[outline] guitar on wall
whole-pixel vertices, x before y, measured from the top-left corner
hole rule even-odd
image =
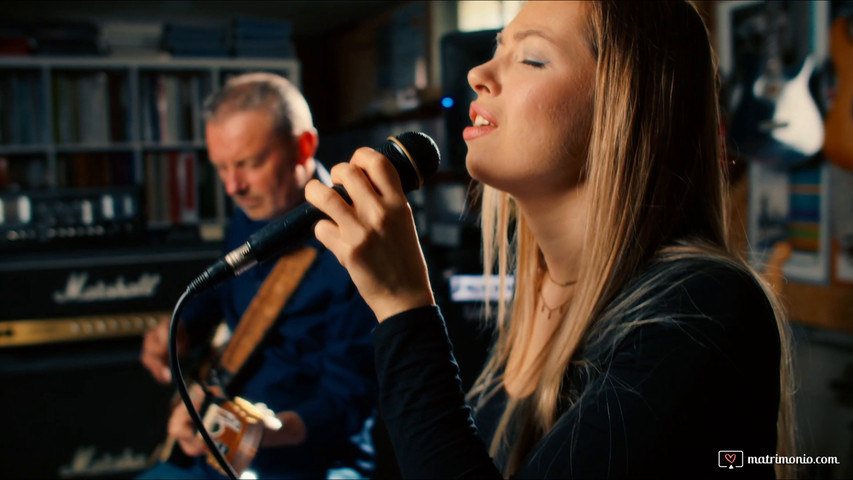
[[[815,62],[811,56],[805,56],[795,76],[785,72],[781,46],[783,32],[789,20],[777,2],[767,1],[763,17],[757,17],[756,28],[763,37],[764,55],[744,54],[738,66],[743,78],[740,97],[733,114],[730,129],[731,138],[735,150],[747,159],[778,167],[789,167],[806,163],[821,150],[823,145],[824,127],[821,112],[809,87],[810,81],[815,71]]]

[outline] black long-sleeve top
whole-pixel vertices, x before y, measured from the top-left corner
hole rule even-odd
[[[748,275],[717,262],[690,263],[670,281],[654,299],[657,311],[668,319],[636,326],[612,348],[598,348],[591,339],[580,350],[586,364],[599,365],[589,373],[568,372],[564,390],[572,390],[570,406],[561,410],[555,426],[534,445],[516,475],[520,478],[610,478],[667,477],[690,478],[773,478],[773,465],[754,461],[775,453],[779,394],[780,341],[774,315],[763,291]],[[475,412],[466,404],[447,331],[439,309],[433,305],[405,312],[383,321],[374,331],[376,365],[380,386],[380,407],[404,478],[502,478],[506,449],[491,459],[487,447],[507,400],[503,390]],[[621,321],[628,322],[639,319],[627,313]]]

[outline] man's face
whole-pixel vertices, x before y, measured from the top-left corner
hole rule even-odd
[[[294,170],[297,163],[294,146],[285,139],[276,138],[273,128],[273,116],[264,110],[228,112],[206,124],[206,139],[209,157],[225,187],[226,192],[243,211],[253,220],[269,220],[280,216],[302,201],[302,193],[295,181]]]

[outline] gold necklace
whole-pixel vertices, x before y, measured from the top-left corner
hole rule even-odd
[[[545,272],[547,276],[548,279],[553,283],[561,287],[567,287],[576,283],[577,283],[577,280],[563,283],[557,281],[551,276],[550,272],[546,268]]]
[[[572,298],[571,296],[565,301],[561,304],[555,307],[552,307],[547,304],[541,291],[540,290],[539,294],[541,305],[540,312],[547,312],[547,319],[550,319],[554,312],[558,312],[561,317],[565,315],[569,304]]]
[[[540,312],[547,312],[547,319],[551,318],[552,314],[558,312],[561,317],[565,315],[572,297],[571,295],[561,304],[554,307],[549,306],[545,300],[541,290],[541,288],[539,294],[541,305]],[[556,285],[563,288],[568,287],[577,283],[577,280],[563,283],[555,280],[550,274],[549,270],[545,269],[547,279]]]

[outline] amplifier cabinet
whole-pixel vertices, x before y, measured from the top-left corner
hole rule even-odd
[[[145,468],[159,443],[165,438],[169,407],[175,388],[156,383],[139,361],[143,332],[161,316],[169,316],[188,283],[218,256],[218,250],[162,249],[153,253],[128,251],[66,255],[31,255],[0,259],[0,361],[0,408],[4,414],[3,452],[0,456],[0,478],[130,478]]]
[[[0,396],[0,407],[4,413],[3,453],[0,457],[0,478],[130,478],[145,468],[157,446],[165,437],[170,403],[174,388],[156,383],[139,361],[141,338],[126,337],[0,349],[0,381],[4,394]]]
[[[154,253],[135,251],[103,254],[91,253],[84,256],[78,252],[74,256],[46,255],[0,259],[0,329],[0,348],[5,347],[139,335],[156,322],[158,318],[170,315],[178,298],[192,279],[217,258],[218,250],[199,250],[173,249]]]

